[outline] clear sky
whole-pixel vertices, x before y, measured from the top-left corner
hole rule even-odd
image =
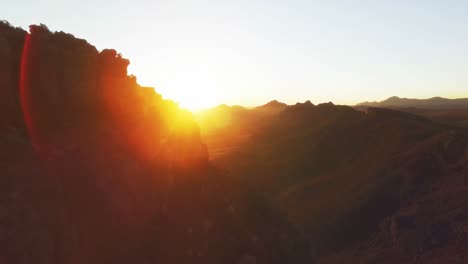
[[[2,0],[0,18],[27,29],[28,24],[44,23],[52,30],[62,30],[86,39],[99,49],[114,48],[131,60],[130,72],[136,75],[140,84],[154,87],[167,98],[175,99],[185,106],[194,108],[212,106],[220,103],[248,105],[257,105],[275,99],[289,103],[310,100],[315,103],[327,101],[343,104],[352,104],[364,101],[381,100],[394,95],[405,97],[424,98],[436,96],[468,98],[468,1],[362,0],[283,0],[238,0],[232,1],[212,0],[136,0],[130,1],[108,0],[18,0],[12,1]]]

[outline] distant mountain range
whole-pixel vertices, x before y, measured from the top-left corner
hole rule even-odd
[[[396,96],[392,96],[382,101],[368,101],[356,104],[354,107],[360,109],[370,107],[375,107],[397,109],[413,108],[423,110],[445,110],[464,109],[468,109],[468,98],[462,98],[450,99],[442,97],[434,97],[426,99],[404,98]],[[263,112],[271,114],[274,113],[278,113],[284,110],[290,105],[276,100],[272,100],[266,104],[251,108],[249,108],[237,105],[230,106],[223,104],[213,108],[203,111],[202,114],[210,113],[223,111],[235,114],[251,112]],[[314,105],[309,101],[302,103],[296,103],[296,105],[307,107],[307,105]]]
[[[383,101],[377,102],[364,102],[357,105],[359,107],[372,107],[395,108],[408,108],[431,109],[468,109],[468,98],[449,99],[441,97],[435,97],[427,99],[418,99],[402,98],[394,96]]]
[[[201,133],[208,148],[210,158],[215,159],[238,148],[248,140],[253,134],[260,133],[265,130],[271,119],[276,118],[279,114],[282,118],[289,119],[296,119],[300,116],[307,116],[319,105],[319,109],[332,108],[336,105],[330,102],[315,105],[309,100],[291,105],[275,100],[273,100],[265,104],[253,108],[249,108],[237,105],[230,106],[223,104],[196,114],[196,118],[201,129]],[[384,108],[396,110],[413,114],[413,116],[421,116],[434,122],[461,127],[468,127],[468,98],[450,99],[439,97],[435,97],[428,99],[414,99],[402,98],[394,96],[380,102],[364,102],[351,107],[357,110],[365,111],[369,108]]]

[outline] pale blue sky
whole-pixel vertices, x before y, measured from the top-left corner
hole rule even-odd
[[[368,100],[381,100],[391,96],[426,98],[435,96],[456,97],[468,97],[468,1],[390,1],[368,0],[278,1],[256,0],[221,1],[135,0],[131,1],[89,0],[74,1],[52,0],[17,0],[2,4],[0,17],[26,29],[29,24],[45,23],[51,30],[62,30],[86,39],[99,49],[114,48],[131,60],[130,72],[136,75],[141,84],[156,87],[157,91],[190,107],[204,107],[220,103],[250,105],[261,104],[275,98],[288,103],[309,100],[316,102],[332,101],[343,104],[351,104]]]

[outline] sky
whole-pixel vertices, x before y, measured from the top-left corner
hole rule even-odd
[[[64,31],[85,39],[99,49],[114,48],[131,61],[129,73],[136,75],[140,84],[153,87],[166,98],[174,99],[183,106],[194,109],[214,106],[221,103],[251,106],[262,104],[274,99],[291,104],[308,100],[317,103],[331,101],[338,104],[353,104],[365,101],[383,100],[391,96],[426,98],[437,96],[452,98],[468,96],[468,1],[364,0],[283,0],[216,1],[200,0],[134,0],[130,1],[110,0],[16,0],[1,4],[0,18],[25,29],[31,24],[45,23],[51,30]]]

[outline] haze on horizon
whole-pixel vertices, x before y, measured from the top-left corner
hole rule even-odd
[[[468,77],[468,33],[463,27],[468,24],[468,2],[462,1],[344,1],[241,1],[154,1],[145,0],[125,1],[94,1],[88,0],[73,2],[54,0],[37,1],[19,0],[3,5],[2,19],[26,29],[30,24],[46,24],[51,30],[64,31],[85,39],[99,49],[114,48],[131,60],[130,72],[136,75],[141,84],[155,87],[158,92],[192,109],[213,106],[219,104],[259,105],[274,99],[291,104],[300,101],[310,100],[316,103],[327,101],[343,104],[354,104],[359,102],[381,100],[394,95],[411,98],[448,97],[467,97]]]

